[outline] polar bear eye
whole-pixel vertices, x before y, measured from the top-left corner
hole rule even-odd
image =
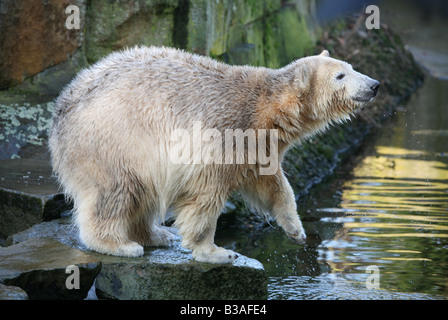
[[[341,80],[346,76],[344,75],[346,74],[343,73],[339,74],[336,78],[337,80]]]

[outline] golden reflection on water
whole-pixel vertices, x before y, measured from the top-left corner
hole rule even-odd
[[[378,178],[406,178],[406,180],[412,179],[417,180],[421,179],[428,180],[448,180],[448,168],[444,162],[433,160],[426,160],[414,159],[415,156],[420,157],[425,155],[432,156],[426,152],[417,150],[409,150],[401,147],[383,146],[376,146],[376,155],[367,157],[363,160],[363,165],[359,166],[354,170],[357,177],[361,177],[366,176]],[[445,183],[445,188],[447,187]]]
[[[344,183],[339,212],[345,213],[342,218],[338,216],[339,221],[343,221],[343,227],[339,229],[332,240],[325,243],[327,252],[325,260],[334,272],[350,273],[363,271],[368,264],[382,266],[383,277],[382,284],[391,290],[414,291],[426,291],[415,284],[426,281],[428,286],[435,284],[446,288],[441,290],[447,292],[448,266],[448,164],[439,160],[439,156],[422,151],[390,146],[378,145],[373,154],[364,158],[353,170],[353,178]],[[425,268],[429,269],[426,273]]]
[[[377,146],[375,154],[367,157],[354,170],[354,179],[347,181],[344,187],[342,208],[357,210],[362,209],[361,215],[374,214],[379,218],[404,219],[414,221],[412,227],[420,227],[430,229],[448,230],[448,226],[424,224],[414,222],[425,222],[448,223],[448,167],[446,163],[435,160],[419,160],[411,157],[415,155],[420,157],[425,152],[387,146]],[[398,228],[404,225],[394,224],[394,227]]]

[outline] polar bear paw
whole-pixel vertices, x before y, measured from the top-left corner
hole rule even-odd
[[[290,239],[297,243],[302,243],[306,240],[306,236],[305,232],[303,228],[299,228],[292,232],[286,232],[286,233]]]
[[[129,243],[118,246],[116,252],[111,253],[114,255],[129,257],[136,257],[143,256],[144,254],[144,247],[135,242],[129,242]]]
[[[193,250],[193,257],[196,261],[209,263],[224,264],[232,263],[238,258],[238,254],[230,250],[215,246],[212,250],[202,250],[199,248]]]
[[[149,246],[164,247],[168,247],[173,246],[175,242],[179,237],[174,234],[170,232],[168,228],[160,227],[154,227],[151,234],[149,241],[147,241],[147,245]]]
[[[106,241],[92,241],[88,242],[84,241],[84,244],[91,250],[96,251],[100,253],[105,254],[116,256],[131,257],[138,257],[144,255],[144,247],[135,242],[131,241],[120,242]]]

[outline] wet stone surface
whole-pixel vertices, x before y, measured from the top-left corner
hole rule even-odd
[[[81,299],[85,298],[95,279],[101,268],[101,262],[97,259],[81,251],[62,244],[52,239],[44,238],[38,239],[30,239],[19,244],[8,247],[0,248],[0,283],[9,286],[14,286],[19,287],[25,291],[30,299]],[[68,266],[76,266],[79,271],[79,289],[68,288],[66,284],[68,278],[72,272],[65,272]]]
[[[262,264],[256,260],[241,256],[232,264],[224,265],[201,263],[194,261],[190,251],[182,248],[179,239],[174,246],[169,248],[145,248],[145,253],[143,257],[135,258],[117,257],[100,254],[89,250],[80,243],[76,230],[71,223],[71,216],[38,224],[24,231],[8,237],[5,244],[13,246],[4,249],[16,247],[23,243],[28,243],[50,238],[55,242],[59,242],[82,251],[93,259],[101,261],[102,267],[96,279],[95,285],[97,297],[101,299],[233,299],[243,300],[267,298],[267,278],[265,270]],[[20,256],[20,251],[15,253]]]
[[[18,287],[14,286],[8,286],[0,284],[0,300],[28,300],[28,296],[24,290]]]
[[[24,159],[5,159],[0,161],[0,238],[4,238],[11,235],[24,230],[34,225],[43,221],[48,221],[60,217],[60,213],[72,207],[70,203],[65,202],[64,196],[58,188],[57,183],[51,175],[52,173],[50,163],[46,160]]]
[[[103,268],[96,281],[96,293],[99,298],[128,299],[146,300],[151,299],[186,299],[190,300],[199,299],[209,300],[216,299],[229,299],[240,300],[267,299],[267,280],[266,273],[262,264],[256,260],[241,256],[232,264],[225,265],[201,263],[194,261],[190,252],[181,248],[179,244],[172,248],[166,249],[153,249],[147,248],[143,257],[135,259],[111,257],[102,257]]]

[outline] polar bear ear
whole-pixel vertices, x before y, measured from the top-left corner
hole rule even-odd
[[[297,71],[296,82],[298,82],[299,86],[303,86],[307,83],[310,76],[310,71],[308,66],[304,63],[301,63]]]
[[[318,56],[330,57],[330,55],[328,51],[327,50],[323,50],[321,54]]]

